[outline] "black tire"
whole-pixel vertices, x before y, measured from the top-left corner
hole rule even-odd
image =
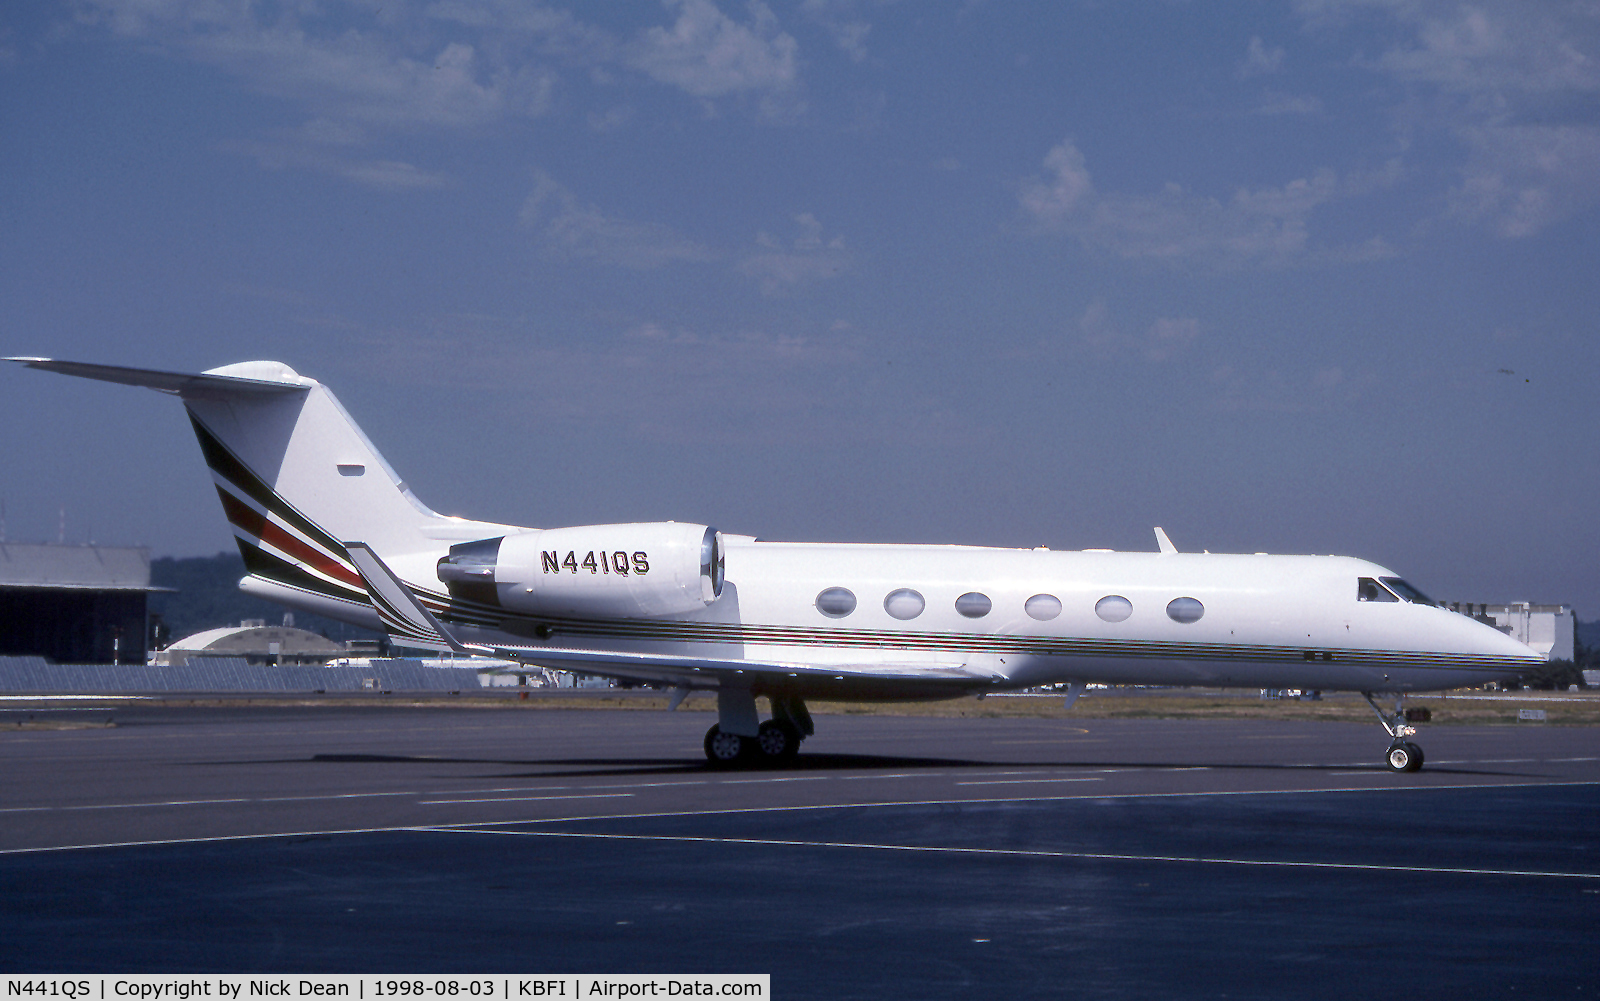
[[[770,764],[784,764],[793,760],[798,753],[801,740],[801,736],[797,728],[787,721],[774,719],[761,723],[755,743],[756,753],[762,762]]]
[[[714,767],[723,768],[735,767],[745,759],[753,742],[738,735],[722,733],[719,725],[714,724],[706,733],[704,741],[704,750],[709,763]]]
[[[1397,741],[1390,746],[1385,756],[1385,763],[1392,772],[1404,772],[1415,771],[1420,764],[1416,759],[1415,746],[1406,742]]]
[[[1425,760],[1425,756],[1422,748],[1417,744],[1413,742],[1407,741],[1406,746],[1410,750],[1412,757],[1412,762],[1408,769],[1413,772],[1421,770]]]

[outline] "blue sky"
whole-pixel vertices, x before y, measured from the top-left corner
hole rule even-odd
[[[0,351],[184,370],[271,357],[329,384],[423,500],[439,511],[538,526],[675,518],[774,539],[1153,549],[1157,523],[1185,550],[1344,553],[1385,563],[1444,600],[1573,602],[1586,620],[1600,613],[1595,316],[1600,302],[1600,4],[1328,0],[1276,3],[645,2],[600,6],[462,0],[274,3],[92,0],[0,8]],[[149,545],[158,556],[209,553],[232,545],[180,407],[157,394],[19,370],[0,373],[0,487],[10,539],[55,539],[64,505],[67,540]]]

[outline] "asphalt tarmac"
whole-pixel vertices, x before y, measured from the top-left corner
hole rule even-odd
[[[824,717],[792,769],[718,773],[704,768],[699,739],[715,717],[697,712],[372,707],[339,703],[310,708],[104,708],[89,704],[44,715],[112,728],[0,731],[0,972],[771,972],[774,997],[1478,997],[1587,997],[1600,989],[1591,938],[1600,921],[1600,730],[1539,725],[1424,728],[1425,770],[1396,776],[1378,763],[1387,739],[1378,725],[1220,720],[1071,720]]]

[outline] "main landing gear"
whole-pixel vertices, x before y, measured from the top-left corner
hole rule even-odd
[[[704,739],[705,754],[711,767],[726,768],[752,765],[765,766],[781,766],[791,763],[797,755],[803,738],[815,732],[810,716],[802,699],[792,696],[770,696],[774,717],[754,727],[753,735],[740,734],[735,729],[749,731],[755,718],[754,696],[748,692],[719,692],[719,722],[708,730]]]
[[[1422,768],[1425,756],[1421,747],[1407,738],[1416,735],[1416,729],[1408,724],[1408,716],[1403,706],[1404,695],[1394,693],[1394,707],[1392,712],[1386,713],[1379,706],[1370,692],[1361,692],[1391,737],[1392,741],[1384,757],[1385,763],[1390,770],[1396,772],[1416,772]]]

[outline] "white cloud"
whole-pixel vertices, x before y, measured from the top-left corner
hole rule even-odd
[[[758,234],[757,243],[760,250],[744,258],[739,265],[740,272],[759,281],[763,294],[773,295],[815,282],[838,276],[848,268],[850,261],[842,236],[824,239],[822,224],[810,213],[802,213],[793,218],[799,234],[786,246],[765,232]]]
[[[156,42],[197,61],[214,65],[240,78],[259,91],[301,103],[317,116],[384,126],[472,126],[494,120],[512,112],[539,114],[547,101],[546,82],[509,65],[490,65],[472,44],[459,40],[429,40],[426,32],[411,40],[382,18],[362,17],[360,8],[337,7],[338,17],[311,7],[271,12],[250,5],[118,0],[89,0],[82,16],[126,36]]]
[[[1339,366],[1331,366],[1309,371],[1286,372],[1272,367],[1241,370],[1229,364],[1212,369],[1208,378],[1215,393],[1211,406],[1219,410],[1294,413],[1328,412],[1357,403],[1378,385],[1377,376],[1370,372],[1349,373]]]
[[[1126,258],[1206,261],[1223,265],[1250,262],[1280,262],[1307,254],[1309,248],[1308,220],[1314,210],[1329,201],[1371,187],[1375,175],[1341,182],[1335,171],[1325,169],[1275,188],[1241,189],[1224,199],[1194,194],[1171,182],[1156,194],[1134,195],[1103,193],[1096,189],[1082,154],[1069,139],[1055,146],[1044,159],[1047,175],[1024,182],[1018,195],[1022,208],[1043,230],[1073,235],[1088,249]]]
[[[572,192],[540,171],[536,174],[534,190],[524,201],[519,218],[521,225],[539,235],[546,253],[555,257],[587,259],[642,270],[683,262],[702,262],[716,259],[716,255],[704,246],[681,236],[664,226],[634,222],[606,215],[598,208],[580,203]]]
[[[79,26],[104,29],[169,55],[218,68],[256,92],[282,99],[326,132],[358,137],[349,141],[303,136],[314,147],[348,145],[353,158],[342,165],[325,151],[314,157],[292,143],[276,152],[278,163],[328,171],[393,189],[427,186],[413,182],[433,175],[419,167],[414,175],[383,159],[354,157],[355,146],[373,145],[390,136],[475,129],[550,112],[563,67],[578,67],[595,87],[617,87],[618,69],[641,70],[650,78],[707,100],[727,93],[760,93],[762,112],[775,115],[797,107],[797,45],[762,2],[751,3],[744,23],[725,17],[711,0],[667,0],[677,14],[671,27],[646,29],[627,43],[566,13],[533,3],[449,0],[422,3],[322,0],[268,4],[223,0],[81,0],[74,13]],[[628,126],[632,111],[624,101],[613,112],[590,119],[598,131]],[[249,145],[253,154],[284,143],[281,134]],[[770,99],[774,94],[791,94],[787,107]]]
[[[810,20],[820,25],[831,34],[837,46],[855,63],[863,63],[867,57],[866,40],[872,25],[859,15],[857,4],[852,0],[805,0],[801,5],[801,12]]]
[[[1151,325],[1147,334],[1146,342],[1141,348],[1141,352],[1146,359],[1153,362],[1167,361],[1182,351],[1198,338],[1200,331],[1199,321],[1192,317],[1178,318],[1160,318]]]
[[[1600,83],[1600,67],[1594,60],[1593,47],[1600,24],[1600,15],[1591,4],[1533,4],[1492,0],[1468,4],[1455,3],[1397,4],[1390,8],[1391,16],[1412,31],[1411,41],[1390,48],[1374,60],[1375,66],[1404,79],[1429,82],[1459,92],[1547,93],[1573,89],[1592,92]]]
[[[1248,44],[1245,59],[1237,66],[1237,75],[1241,80],[1256,76],[1273,74],[1281,71],[1286,55],[1285,50],[1279,46],[1268,47],[1259,36],[1252,36]]]
[[[425,170],[411,163],[392,159],[372,159],[360,155],[360,150],[367,142],[366,130],[318,119],[299,129],[279,131],[261,140],[239,141],[221,144],[222,149],[252,157],[266,170],[297,168],[344,178],[365,186],[391,192],[398,192],[446,187],[450,181],[443,173]]]
[[[679,16],[670,29],[658,27],[646,29],[631,50],[631,63],[654,79],[677,87],[694,96],[711,98],[737,92],[790,89],[797,81],[797,43],[793,37],[778,30],[776,18],[765,4],[755,0],[749,4],[750,25],[741,24],[724,15],[710,0],[666,0],[679,9]]]
[[[1451,193],[1450,210],[1454,216],[1471,222],[1486,221],[1503,237],[1526,237],[1600,201],[1600,129],[1579,126],[1497,125],[1462,131],[1471,149],[1462,184]]]
[[[372,187],[392,191],[442,187],[448,182],[442,174],[422,170],[412,164],[396,161],[381,160],[348,163],[338,172],[354,181]]]
[[[1126,332],[1114,321],[1104,300],[1097,299],[1090,303],[1076,323],[1076,342],[1095,355],[1107,359],[1137,356],[1147,362],[1158,364],[1171,360],[1184,352],[1200,335],[1200,322],[1194,317],[1158,318],[1141,334]]]
[[[1530,4],[1519,0],[1476,0],[1472,3],[1418,0],[1301,0],[1297,7],[1312,26],[1338,28],[1358,14],[1387,18],[1395,42],[1360,64],[1403,85],[1421,112],[1402,116],[1408,129],[1419,132],[1445,131],[1459,143],[1463,156],[1460,183],[1449,193],[1448,214],[1456,220],[1487,227],[1505,237],[1527,237],[1600,203],[1600,23],[1600,7],[1593,3]]]
[[[883,366],[864,362],[862,339],[847,330],[696,329],[639,317],[572,341],[545,335],[522,320],[457,315],[423,318],[401,328],[374,328],[352,320],[345,324],[350,341],[373,347],[385,379],[424,387],[470,383],[481,393],[502,396],[527,410],[536,423],[604,424],[649,442],[814,443],[819,434],[829,440],[949,443],[955,436],[948,421],[931,420],[907,428],[890,415],[877,415],[878,426],[859,421],[863,379]],[[694,386],[695,398],[712,404],[685,406],[684,387]],[[924,395],[912,402],[931,411],[938,403]],[[545,386],[533,399],[525,391],[531,380]]]
[[[1314,95],[1297,95],[1267,90],[1251,113],[1264,116],[1305,115],[1321,114],[1323,108],[1323,101]]]
[[[1061,224],[1077,209],[1080,203],[1093,194],[1093,186],[1083,155],[1069,138],[1054,147],[1045,156],[1044,167],[1055,177],[1042,181],[1032,181],[1024,186],[1021,196],[1023,207],[1042,222],[1049,224]]]

